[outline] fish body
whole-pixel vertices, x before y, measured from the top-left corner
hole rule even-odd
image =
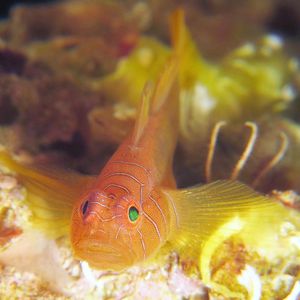
[[[89,262],[92,266],[102,269],[110,269],[119,270],[144,260],[155,253],[167,239],[170,231],[173,215],[169,202],[160,197],[159,191],[160,187],[175,188],[176,184],[172,173],[173,156],[177,140],[178,124],[178,92],[176,76],[177,68],[177,61],[173,57],[161,76],[157,85],[153,88],[146,88],[142,97],[140,113],[135,127],[108,162],[95,181],[92,189],[87,191],[77,202],[73,211],[71,238],[75,255]]]

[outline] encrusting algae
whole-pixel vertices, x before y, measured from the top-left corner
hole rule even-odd
[[[287,184],[282,187],[298,190],[297,169],[297,150],[299,146],[299,128],[279,115],[295,95],[289,83],[296,70],[294,61],[285,56],[277,40],[270,37],[259,46],[247,45],[229,54],[220,64],[208,63],[199,54],[183,21],[182,11],[178,10],[172,16],[173,49],[169,48],[150,38],[140,39],[136,46],[119,64],[113,73],[92,80],[88,94],[92,99],[86,107],[79,94],[77,104],[61,111],[59,99],[52,115],[65,112],[72,118],[72,112],[82,111],[64,134],[49,128],[40,145],[52,145],[50,141],[61,140],[70,141],[74,132],[85,138],[88,153],[94,156],[96,147],[92,144],[101,124],[105,124],[107,131],[119,133],[117,137],[99,138],[98,143],[120,143],[118,149],[101,170],[99,176],[88,176],[45,165],[43,155],[29,163],[22,159],[13,158],[6,150],[1,150],[0,157],[4,178],[10,178],[14,184],[7,190],[15,190],[22,200],[5,204],[13,194],[5,192],[5,183],[1,190],[3,213],[20,206],[21,212],[10,222],[3,218],[0,234],[4,242],[0,260],[3,264],[1,291],[9,286],[8,297],[69,297],[77,299],[142,298],[181,299],[185,297],[233,299],[296,299],[299,288],[299,213],[297,209],[297,194],[291,192],[270,192],[281,187],[272,182],[274,171],[288,169],[282,176]],[[173,174],[173,158],[178,136],[181,149],[174,159],[175,168],[178,157],[182,160],[181,172],[195,160],[199,146],[206,155],[197,154],[205,165],[204,174],[189,178],[185,175],[177,177],[178,165]],[[88,90],[87,77],[70,77],[79,71],[67,65],[59,90],[63,95],[74,82],[83,80],[79,89],[84,95]],[[256,185],[255,179],[259,179],[258,189],[270,193],[267,197],[234,180],[241,178],[248,184]],[[231,166],[226,168],[226,146],[235,149]],[[232,134],[239,130],[248,133],[243,144]],[[274,121],[276,133],[268,134],[268,120]],[[210,183],[176,189],[186,182],[200,184],[206,181]],[[3,144],[16,150],[17,141],[7,144],[4,139]],[[35,287],[22,290],[16,282]],[[76,125],[84,115],[89,115],[83,124]],[[262,165],[252,164],[253,157],[262,161]],[[264,176],[269,178],[269,185],[260,180]],[[153,80],[145,86],[143,94],[141,90],[148,79]],[[265,131],[265,140],[261,141],[260,134]],[[26,120],[26,109],[20,111]],[[47,111],[41,124],[46,124]],[[52,82],[48,74],[47,81],[51,87]],[[39,152],[39,148],[33,145],[32,150]],[[218,149],[221,138],[223,149]],[[50,115],[52,105],[49,99]],[[126,123],[126,128],[118,129]],[[99,91],[101,99],[96,98]]]

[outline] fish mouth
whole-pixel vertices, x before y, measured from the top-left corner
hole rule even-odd
[[[79,241],[75,246],[75,253],[79,254],[80,257],[85,256],[90,257],[90,256],[94,257],[98,257],[102,259],[107,257],[114,258],[121,258],[122,256],[121,251],[120,251],[116,248],[110,245],[106,244],[102,244],[97,241],[90,240],[87,240],[83,241]]]
[[[94,241],[86,240],[77,243],[73,248],[75,256],[81,260],[88,262],[90,266],[99,269],[105,270],[120,271],[125,269],[132,265],[134,261],[133,257],[129,255],[124,256],[124,252],[117,248],[111,245],[98,243],[100,241]]]
[[[121,251],[118,251],[113,247],[106,245],[90,245],[87,249],[87,250],[89,253],[98,254],[102,256],[109,256],[120,257],[122,256],[120,252]]]

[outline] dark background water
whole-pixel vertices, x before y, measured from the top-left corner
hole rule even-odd
[[[6,18],[9,14],[9,12],[10,8],[16,5],[21,4],[26,5],[42,3],[47,3],[56,2],[52,0],[13,0],[7,0],[9,1],[4,0],[0,0],[0,18]]]
[[[267,25],[267,30],[278,33],[285,36],[292,37],[300,37],[300,19],[298,13],[295,9],[295,1],[291,0],[289,1],[285,1],[273,2],[276,7],[273,14]],[[16,5],[27,5],[47,3],[55,2],[59,2],[59,0],[7,0],[0,0],[0,18],[6,18],[9,14],[11,8]]]

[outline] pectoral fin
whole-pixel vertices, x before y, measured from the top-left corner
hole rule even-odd
[[[3,150],[0,150],[0,165],[1,165],[16,173],[16,176],[24,186],[27,192],[26,200],[33,213],[32,220],[32,225],[38,229],[54,237],[57,237],[68,233],[73,204],[80,195],[84,189],[88,187],[94,179],[94,177],[80,175],[74,172],[41,166],[27,165],[19,162],[13,158],[10,154]]]
[[[215,233],[219,235],[218,240],[224,240],[235,234],[240,234],[244,237],[247,237],[247,242],[251,243],[258,239],[271,239],[270,235],[276,235],[281,223],[292,218],[292,212],[281,204],[266,196],[261,195],[249,187],[241,183],[232,181],[216,181],[216,182],[198,187],[179,190],[168,190],[164,192],[172,203],[170,207],[174,210],[173,233],[171,233],[170,242],[174,248],[188,255],[199,255],[204,245]],[[226,229],[220,231],[223,227]]]

